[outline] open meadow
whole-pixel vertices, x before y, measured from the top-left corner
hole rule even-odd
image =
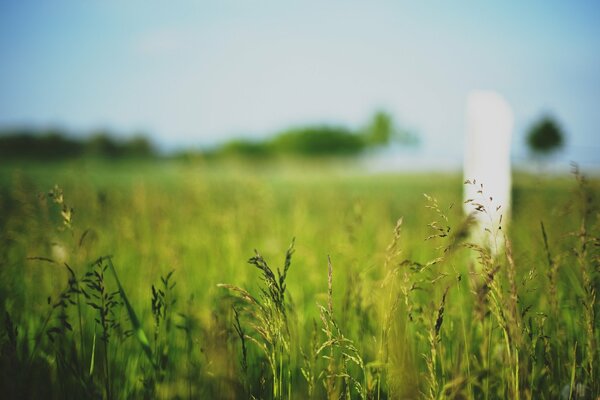
[[[578,176],[514,175],[512,215],[496,230],[478,233],[506,246],[481,247],[468,232],[472,220],[463,216],[463,178],[458,174],[367,174],[346,166],[277,164],[258,165],[181,162],[85,161],[48,163],[0,163],[0,397],[7,398],[305,399],[309,398],[400,399],[595,399],[600,395],[599,314],[600,260],[599,181]],[[497,213],[492,202],[481,206],[480,213]]]

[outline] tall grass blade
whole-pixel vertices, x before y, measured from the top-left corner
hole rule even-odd
[[[111,257],[107,257],[108,264],[117,284],[121,296],[125,304],[133,329],[133,334],[137,339],[141,346],[149,361],[156,371],[158,368],[152,357],[152,352],[149,341],[133,308],[130,303],[126,294],[121,284],[112,261]]]
[[[573,400],[573,393],[575,386],[575,378],[577,362],[576,356],[577,352],[577,343],[576,341],[573,350],[573,362],[571,372],[569,391],[569,400]]]
[[[92,351],[90,363],[89,375],[92,376],[93,374],[95,362],[95,358],[96,338],[96,334],[94,331],[92,346]]]

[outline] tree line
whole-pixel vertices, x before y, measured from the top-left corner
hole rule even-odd
[[[337,156],[354,156],[371,149],[383,147],[393,143],[404,145],[417,145],[420,139],[415,134],[398,128],[389,112],[377,111],[364,126],[355,129],[334,125],[311,125],[296,127],[284,130],[264,139],[233,139],[208,149],[186,149],[167,155],[173,157],[200,157],[209,159],[234,157],[241,158],[264,159],[279,156],[320,157]],[[115,159],[122,158],[155,158],[161,156],[156,146],[146,135],[140,134],[125,137],[104,131],[76,136],[58,129],[13,128],[14,129],[0,129],[0,158],[5,160],[16,159],[56,160],[72,158],[91,157]],[[564,134],[560,126],[553,117],[546,115],[531,126],[525,139],[531,154],[538,159],[544,159],[564,146]]]
[[[83,137],[77,137],[60,130],[52,129],[13,128],[0,130],[0,159],[23,159],[54,160],[83,157],[116,158],[148,158],[157,156],[156,148],[145,135],[137,135],[127,138],[119,138],[107,132],[99,132]]]
[[[343,126],[333,125],[318,125],[294,127],[282,131],[266,139],[259,140],[243,139],[229,140],[207,154],[214,156],[265,157],[277,155],[317,157],[328,156],[350,156],[357,155],[369,149],[386,146],[393,142],[405,145],[414,145],[418,143],[418,137],[414,134],[397,127],[389,113],[382,111],[375,113],[365,125],[357,129],[351,129]]]
[[[332,156],[351,156],[356,155],[370,148],[381,147],[393,142],[408,144],[417,143],[417,137],[396,127],[390,114],[379,110],[362,128],[354,129],[332,125],[311,125],[287,129],[279,132],[265,139],[233,139],[208,149],[195,149],[176,152],[169,155],[174,157],[197,156],[207,158],[241,157],[246,158],[269,158],[276,155],[311,157]],[[57,129],[0,129],[0,159],[32,159],[47,160],[86,157],[113,158],[152,158],[160,156],[157,148],[146,135],[139,134],[126,138],[106,132],[100,132],[76,136]]]

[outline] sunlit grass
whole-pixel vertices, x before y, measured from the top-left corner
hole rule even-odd
[[[512,220],[494,235],[507,235],[507,246],[497,254],[471,243],[462,211],[462,180],[458,174],[370,175],[344,164],[244,164],[87,162],[59,164],[0,165],[0,303],[4,312],[0,341],[2,392],[14,397],[195,398],[468,398],[554,398],[598,395],[598,235],[597,182],[580,183],[573,177],[514,176]],[[112,261],[122,289],[115,280],[106,260]],[[284,252],[295,237],[294,254]]]

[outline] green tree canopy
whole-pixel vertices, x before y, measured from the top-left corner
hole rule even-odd
[[[386,146],[393,142],[405,145],[416,145],[419,141],[418,137],[414,134],[397,127],[390,113],[381,110],[376,112],[366,126],[362,131],[362,134],[368,147],[373,147]]]
[[[560,149],[564,144],[564,135],[560,126],[551,116],[544,116],[541,120],[534,124],[530,129],[527,135],[527,144],[530,150],[534,154],[544,156],[548,155]]]
[[[379,146],[388,144],[394,134],[395,127],[391,115],[383,111],[377,111],[365,130],[365,135],[367,142],[371,145]]]
[[[290,129],[279,134],[269,142],[269,146],[275,151],[281,153],[288,153],[300,155],[311,156],[342,155],[354,155],[359,153],[364,149],[365,145],[361,137],[350,130],[342,127],[323,125],[325,126],[312,126]]]

